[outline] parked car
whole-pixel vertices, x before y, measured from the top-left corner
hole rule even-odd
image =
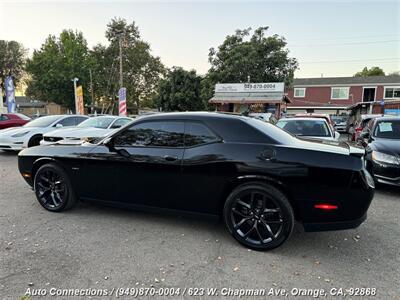
[[[53,131],[43,134],[43,138],[40,142],[41,145],[60,144],[80,144],[83,140],[91,138],[97,138],[102,137],[108,134],[114,130],[121,127],[125,125],[133,120],[132,118],[124,117],[113,116],[107,115],[109,116],[103,116],[93,117],[86,120],[79,124],[78,126],[66,129],[57,129]]]
[[[24,125],[30,121],[31,119],[28,117],[22,114],[18,113],[7,113],[3,114],[0,114],[0,129],[4,129],[12,127],[19,127]]]
[[[371,120],[360,135],[360,143],[367,147],[366,161],[367,168],[374,177],[377,182],[392,185],[400,186],[400,117],[392,116],[393,117],[386,116],[388,117],[378,117]]]
[[[358,140],[361,133],[370,120],[382,116],[381,114],[364,114],[366,115],[361,115],[361,119],[358,121],[356,121],[356,124],[350,124],[354,126],[354,133],[353,131],[351,140],[353,141],[357,141]]]
[[[326,120],[328,124],[334,132],[334,123],[331,118],[329,114],[315,113],[298,113],[300,114],[295,114],[294,118],[322,118]]]
[[[252,117],[257,118],[264,121],[274,124],[276,124],[277,120],[274,114],[270,113],[250,113],[249,116]]]
[[[87,116],[77,115],[54,115],[50,116],[46,116],[35,119],[21,127],[4,129],[5,130],[0,130],[0,150],[11,150],[18,151],[28,147],[37,146],[45,133],[61,127],[75,126],[88,118]]]
[[[294,118],[283,118],[279,120],[275,125],[299,137],[303,137],[311,139],[327,140],[334,141],[338,141],[340,134],[332,129],[327,122],[326,119],[320,118],[303,118],[298,117]]]
[[[348,116],[331,116],[331,118],[334,123],[334,125],[335,131],[340,132],[346,133],[347,131],[347,122]]]
[[[362,158],[365,153],[364,149],[347,144],[333,145],[301,140],[272,124],[253,118],[215,113],[192,113],[157,114],[139,118],[128,125],[114,132],[95,145],[87,143],[80,145],[59,145],[55,147],[33,147],[19,152],[18,161],[19,171],[28,184],[33,187],[38,201],[47,210],[57,212],[70,208],[75,205],[78,199],[98,201],[118,206],[161,211],[175,211],[222,216],[231,235],[241,243],[253,249],[264,250],[275,248],[285,242],[292,232],[295,219],[301,221],[306,231],[336,230],[358,227],[366,218],[366,214],[374,194],[374,181],[366,169]]]

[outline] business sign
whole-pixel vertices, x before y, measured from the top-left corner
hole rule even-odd
[[[396,109],[385,109],[384,113],[390,115],[400,115],[400,108]]]
[[[15,89],[12,77],[11,76],[7,76],[9,77],[6,77],[4,85],[5,87],[6,97],[6,101],[7,109],[8,113],[15,113],[16,104],[15,99]]]
[[[76,114],[84,115],[84,108],[83,95],[83,91],[82,86],[77,86],[76,91],[77,98],[76,99]]]
[[[273,82],[271,83],[244,83],[222,84],[216,84],[215,87],[215,92],[218,93],[230,93],[253,92],[255,93],[260,92],[284,92],[284,82]]]

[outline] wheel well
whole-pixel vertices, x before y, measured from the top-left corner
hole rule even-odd
[[[38,169],[42,166],[47,163],[57,163],[57,161],[51,158],[41,158],[33,163],[32,172],[32,178],[34,179],[36,173]]]
[[[38,138],[42,138],[44,136],[41,134],[36,134],[34,135],[29,139],[28,143],[28,147],[31,147],[32,141]]]
[[[237,179],[227,184],[223,192],[219,207],[219,212],[222,214],[225,203],[230,193],[238,186],[248,182],[255,182],[266,183],[271,185],[282,192],[287,198],[293,209],[296,221],[300,219],[299,209],[297,204],[295,201],[293,196],[287,187],[283,184],[271,178],[262,177],[258,176],[248,176],[248,177]]]

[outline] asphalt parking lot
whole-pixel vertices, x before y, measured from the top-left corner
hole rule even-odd
[[[356,230],[316,233],[304,233],[301,226],[297,225],[290,240],[281,247],[269,252],[250,251],[237,243],[227,232],[221,222],[172,216],[165,216],[105,207],[88,203],[81,204],[73,210],[63,213],[49,213],[38,204],[32,191],[19,174],[17,168],[17,158],[16,154],[0,153],[0,299],[20,299],[28,288],[100,288],[139,287],[224,288],[282,288],[288,290],[295,288],[359,288],[366,287],[378,289],[376,299],[400,299],[400,189],[379,187],[370,209],[367,221]],[[182,296],[169,298],[191,298]],[[349,297],[353,299],[366,297]]]

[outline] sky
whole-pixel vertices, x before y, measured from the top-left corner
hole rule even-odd
[[[194,69],[200,74],[205,74],[209,68],[208,59],[209,48],[219,46],[227,35],[233,34],[236,29],[255,28],[262,26],[269,26],[268,34],[277,34],[286,38],[291,57],[295,57],[299,62],[299,67],[294,76],[298,78],[317,77],[351,76],[364,67],[379,66],[386,72],[400,71],[400,1],[345,1],[341,0],[297,1],[124,1],[40,1],[0,0],[0,39],[19,41],[28,49],[30,53],[39,48],[49,34],[58,35],[64,28],[82,31],[90,47],[98,43],[107,43],[104,33],[108,22],[114,17],[121,17],[129,21],[135,21],[140,30],[142,39],[150,43],[153,55],[158,56],[167,67],[180,66],[186,69]]]

